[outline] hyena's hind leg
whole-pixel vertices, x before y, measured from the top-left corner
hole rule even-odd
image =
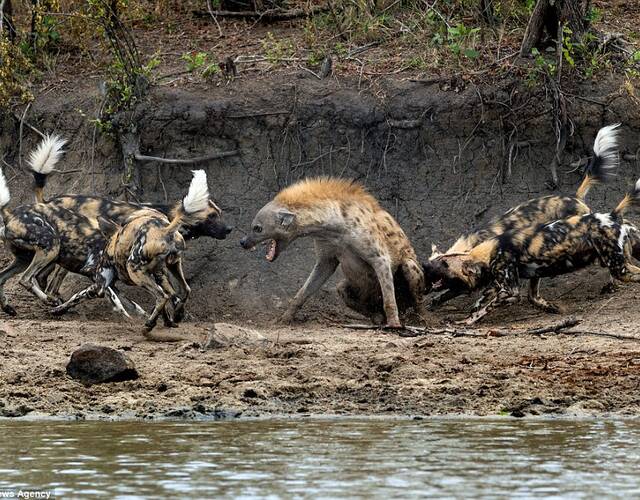
[[[373,291],[368,288],[364,288],[355,285],[344,279],[337,284],[337,291],[346,306],[358,313],[368,318],[376,325],[383,325],[386,319],[384,314],[381,294],[377,290]]]
[[[26,257],[16,256],[11,264],[1,271],[0,272],[0,305],[5,313],[11,316],[16,316],[16,310],[9,304],[4,292],[4,286],[7,280],[8,280],[13,276],[24,271],[29,266],[29,261]]]
[[[422,266],[414,260],[407,260],[401,266],[401,270],[409,287],[409,289],[416,312],[423,322],[426,322],[428,317],[428,310],[426,298],[424,294],[425,286],[425,280]]]
[[[530,303],[546,312],[553,313],[558,313],[562,312],[562,308],[554,303],[548,301],[540,296],[540,278],[531,278],[529,283],[528,298]]]

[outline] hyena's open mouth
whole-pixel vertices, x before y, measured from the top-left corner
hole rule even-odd
[[[272,262],[277,258],[280,252],[278,241],[274,239],[266,241],[267,249],[266,255],[265,257],[267,261]]]

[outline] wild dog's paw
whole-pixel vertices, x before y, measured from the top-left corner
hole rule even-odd
[[[2,309],[4,312],[10,316],[14,317],[17,316],[17,313],[15,309],[11,306],[7,304],[8,305],[3,306]]]
[[[61,305],[63,301],[61,297],[51,296],[47,296],[49,297],[45,300],[46,304],[55,308],[56,308]]]
[[[58,316],[62,315],[66,312],[66,308],[64,308],[60,305],[49,310],[49,312],[51,315]]]
[[[149,321],[149,320],[145,322],[144,325],[143,333],[148,333],[155,328],[157,322],[155,321]]]
[[[176,328],[179,326],[177,322],[168,317],[164,317],[164,326],[170,328]]]

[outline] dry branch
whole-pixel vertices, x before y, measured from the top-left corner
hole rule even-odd
[[[325,12],[330,10],[328,6],[315,6],[308,9],[296,8],[287,10],[281,9],[274,9],[263,11],[238,11],[216,10],[210,10],[206,13],[215,19],[219,17],[242,18],[248,18],[252,19],[257,18],[260,20],[271,21],[289,20],[304,17],[310,17],[320,13]]]
[[[179,164],[190,165],[227,157],[234,156],[240,153],[239,149],[238,150],[228,151],[214,153],[204,156],[185,159],[180,159],[164,158],[145,155],[137,153],[133,157],[138,161],[146,162],[151,161],[160,162],[168,164]]]

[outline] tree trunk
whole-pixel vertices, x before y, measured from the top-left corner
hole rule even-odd
[[[13,24],[13,13],[11,0],[0,0],[0,35],[4,35],[5,33],[10,42],[14,42],[16,34],[15,28]]]
[[[519,54],[523,57],[530,55],[532,48],[542,46],[544,41],[556,39],[560,26],[567,26],[572,32],[572,37],[578,41],[589,28],[589,21],[587,17],[590,5],[590,0],[538,0],[535,6],[528,24]]]

